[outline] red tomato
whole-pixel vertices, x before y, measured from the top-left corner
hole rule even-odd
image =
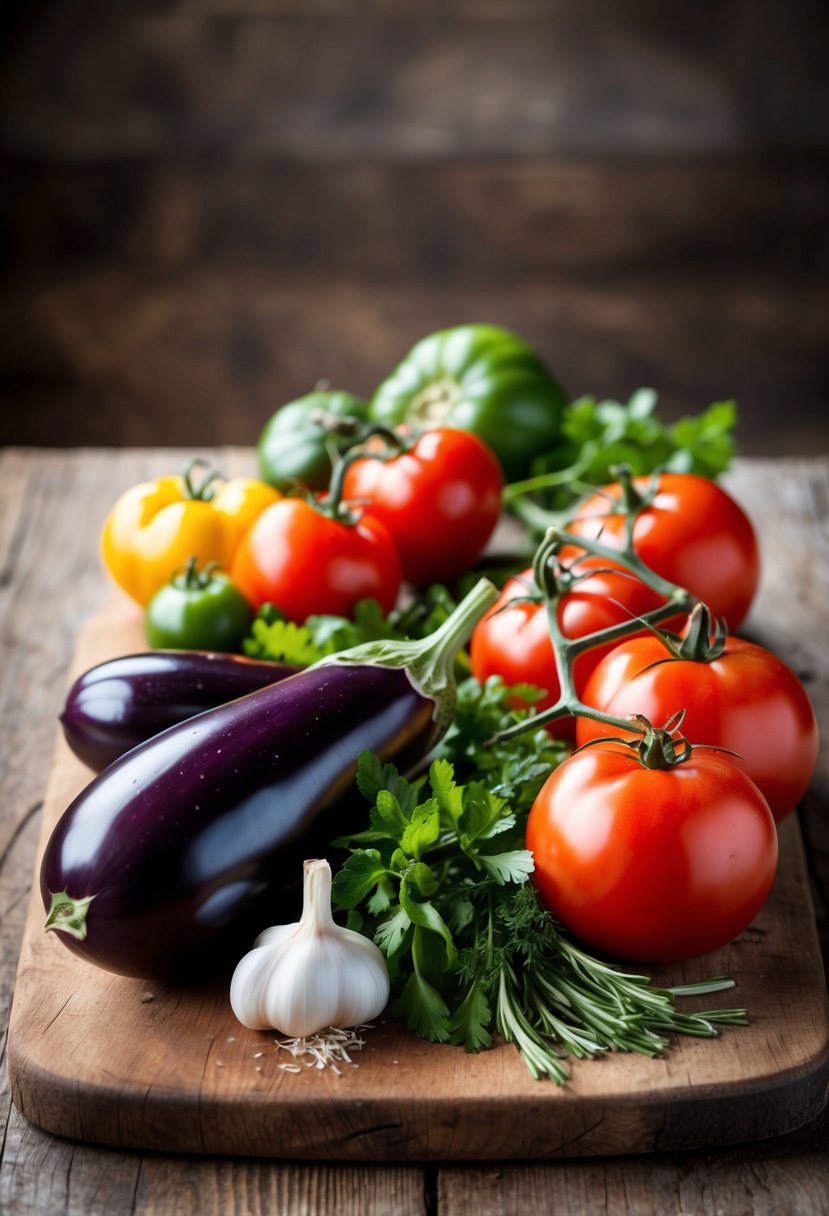
[[[473,434],[449,428],[437,428],[421,435],[410,449],[386,461],[370,458],[354,461],[345,475],[343,490],[346,500],[368,504],[366,511],[386,525],[399,551],[404,578],[418,585],[451,579],[469,568],[481,554],[499,518],[501,508],[502,476],[499,462],[489,448]]]
[[[715,617],[725,619],[731,631],[736,630],[747,613],[757,589],[760,569],[758,544],[751,522],[737,503],[717,484],[695,474],[663,473],[658,476],[658,489],[651,503],[642,510],[635,523],[633,537],[635,551],[652,570],[706,603]],[[568,531],[595,539],[616,550],[623,546],[625,514],[609,514],[608,498],[596,493],[579,508],[578,517],[568,527]],[[648,476],[633,479],[634,487],[643,494],[652,482]],[[606,487],[604,493],[620,499],[619,484]]]
[[[674,961],[706,953],[728,943],[748,925],[764,903],[774,880],[777,857],[777,838],[774,820],[762,795],[742,770],[722,754],[700,749],[671,769],[645,768],[631,749],[607,742],[576,752],[554,771],[538,795],[528,818],[526,842],[536,858],[533,880],[550,911],[571,932],[591,946],[622,958],[653,962]]]
[[[776,656],[759,645],[729,636],[721,656],[709,661],[675,658],[657,637],[652,635],[623,641],[602,660],[589,679],[582,698],[585,704],[620,718],[636,712],[660,726],[676,711],[685,709],[681,732],[693,743],[718,745],[740,755],[739,763],[758,786],[778,821],[795,808],[808,787],[818,756],[818,726],[807,692],[793,672]],[[602,736],[626,734],[587,718],[577,719],[577,744]]]
[[[276,605],[288,619],[300,623],[313,614],[350,615],[356,603],[363,598],[376,598],[385,614],[394,606],[401,582],[399,558],[390,535],[380,521],[365,516],[353,525],[331,518],[301,498],[287,498],[273,504],[258,517],[236,551],[230,577],[256,609],[267,601]]]
[[[534,703],[539,710],[553,705],[559,697],[560,687],[544,603],[512,602],[537,592],[530,568],[508,582],[492,609],[475,627],[470,642],[471,669],[474,676],[482,682],[492,675],[500,675],[507,685],[526,683],[545,690],[546,696]],[[664,600],[638,579],[625,573],[621,566],[612,570],[606,558],[588,557],[579,563],[578,569],[596,571],[560,597],[557,608],[558,625],[566,638],[575,639],[641,615],[662,604]],[[579,694],[602,656],[614,647],[612,643],[591,649],[578,656],[574,664],[574,681]],[[551,733],[572,737],[572,719],[550,724]]]

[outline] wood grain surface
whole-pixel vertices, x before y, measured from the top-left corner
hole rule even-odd
[[[642,1157],[468,1166],[309,1165],[99,1149],[49,1135],[27,1122],[12,1106],[5,1067],[0,1075],[0,1212],[130,1213],[312,1211],[346,1213],[462,1212],[474,1202],[483,1213],[517,1210],[592,1212],[702,1211],[823,1214],[829,1178],[826,1113],[799,1132],[755,1144]],[[107,592],[96,554],[96,524],[125,484],[176,466],[180,453],[167,451],[8,451],[0,455],[0,641],[2,645],[0,813],[0,1003],[5,1027],[28,902],[43,797],[54,746],[55,722],[80,628],[98,612]],[[806,460],[739,462],[728,480],[759,526],[765,558],[763,584],[748,630],[790,661],[806,681],[823,725],[829,720],[827,653],[829,456]],[[829,884],[829,765],[824,741],[815,781],[800,814],[822,942],[826,945],[825,897]],[[228,473],[249,467],[249,452],[226,451],[217,454]],[[727,1033],[718,1046],[739,1040],[739,1030]]]

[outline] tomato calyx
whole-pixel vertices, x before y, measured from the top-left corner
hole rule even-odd
[[[186,460],[182,472],[182,479],[185,500],[207,502],[211,501],[215,494],[217,481],[221,480],[221,473],[203,458],[195,456]],[[203,474],[199,482],[195,481],[193,475],[196,469],[203,469]]]
[[[647,624],[648,629],[661,643],[668,654],[648,664],[643,670],[649,670],[674,661],[683,661],[695,663],[709,663],[721,657],[725,651],[727,635],[727,625],[720,619],[713,621],[708,606],[699,601],[691,610],[686,627],[682,635]]]
[[[628,715],[624,722],[628,729],[641,732],[641,736],[632,739],[619,736],[599,736],[583,743],[575,751],[580,752],[598,744],[615,743],[623,746],[634,752],[642,767],[652,770],[669,770],[689,760],[694,752],[702,749],[715,751],[740,760],[741,756],[732,750],[713,744],[693,743],[682,734],[680,729],[686,713],[684,708],[672,714],[662,727],[655,727],[645,715],[638,713]]]
[[[681,710],[676,714],[661,728],[653,726],[644,715],[636,714],[630,716],[631,724],[643,730],[642,739],[632,742],[641,766],[649,769],[669,770],[690,759],[694,746],[682,735],[678,734],[675,740],[671,733],[679,730],[685,711]]]
[[[676,645],[670,634],[663,634],[663,640],[668,648],[679,659],[697,662],[710,662],[720,657],[724,652],[727,634],[726,624],[722,619],[713,620],[709,609],[704,603],[700,602],[694,606],[684,635]]]
[[[213,580],[215,572],[220,569],[219,563],[215,561],[208,561],[200,571],[198,567],[198,557],[194,555],[189,558],[183,570],[178,570],[170,581],[178,589],[184,591],[201,591],[208,587]]]
[[[417,436],[405,433],[403,428],[395,428],[376,422],[370,422],[353,415],[338,415],[322,409],[315,409],[309,414],[309,419],[324,430],[328,435],[346,443],[338,445],[337,456],[344,459],[353,459],[369,457],[385,460],[390,459],[414,445]],[[383,447],[369,446],[372,439],[382,439]]]
[[[685,714],[684,709],[673,714],[662,727],[655,727],[643,714],[630,714],[626,720],[630,728],[641,732],[641,737],[632,739],[612,736],[602,736],[588,741],[576,750],[581,751],[600,743],[615,743],[625,747],[635,754],[642,767],[652,770],[669,770],[688,760],[697,746],[693,744],[678,732]]]
[[[361,513],[352,509],[357,504],[344,498],[345,477],[352,465],[360,460],[371,459],[388,462],[413,447],[417,438],[379,423],[369,423],[349,415],[341,416],[327,413],[323,410],[314,410],[310,417],[331,435],[330,456],[332,471],[327,494],[321,497],[305,492],[306,501],[316,510],[334,520],[352,526],[358,522]],[[334,443],[335,436],[339,444]]]

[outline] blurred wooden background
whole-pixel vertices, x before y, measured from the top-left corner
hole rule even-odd
[[[273,409],[322,380],[366,395],[419,336],[444,325],[484,319],[516,328],[538,346],[571,392],[626,397],[637,385],[654,385],[670,418],[728,395],[740,400],[744,453],[797,453],[829,449],[829,282],[829,13],[820,0],[706,0],[666,4],[656,0],[174,0],[121,4],[106,0],[8,0],[2,10],[0,211],[6,256],[0,316],[2,443],[204,445],[253,442]]]

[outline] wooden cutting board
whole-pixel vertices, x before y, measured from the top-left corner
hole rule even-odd
[[[365,1033],[365,1047],[335,1070],[297,1066],[271,1033],[248,1031],[235,1022],[225,986],[183,990],[110,975],[73,956],[53,933],[45,933],[36,876],[22,948],[10,1026],[9,1067],[14,1103],[25,1117],[47,1130],[78,1140],[135,1148],[200,1154],[341,1160],[429,1160],[506,1159],[623,1154],[748,1141],[793,1130],[816,1117],[826,1102],[829,1079],[829,1019],[825,984],[797,822],[791,817],[781,825],[779,870],[773,894],[758,918],[738,940],[715,954],[658,972],[657,982],[671,985],[728,973],[738,988],[697,1002],[696,1007],[739,1004],[749,1008],[750,1026],[724,1030],[716,1040],[679,1039],[658,1061],[621,1053],[572,1064],[572,1080],[564,1087],[532,1080],[516,1051],[505,1043],[475,1056],[451,1046],[427,1044],[387,1019]],[[144,648],[136,608],[119,599],[88,627],[79,642],[73,675],[107,658]],[[59,739],[43,812],[41,848],[61,812],[91,776]]]

